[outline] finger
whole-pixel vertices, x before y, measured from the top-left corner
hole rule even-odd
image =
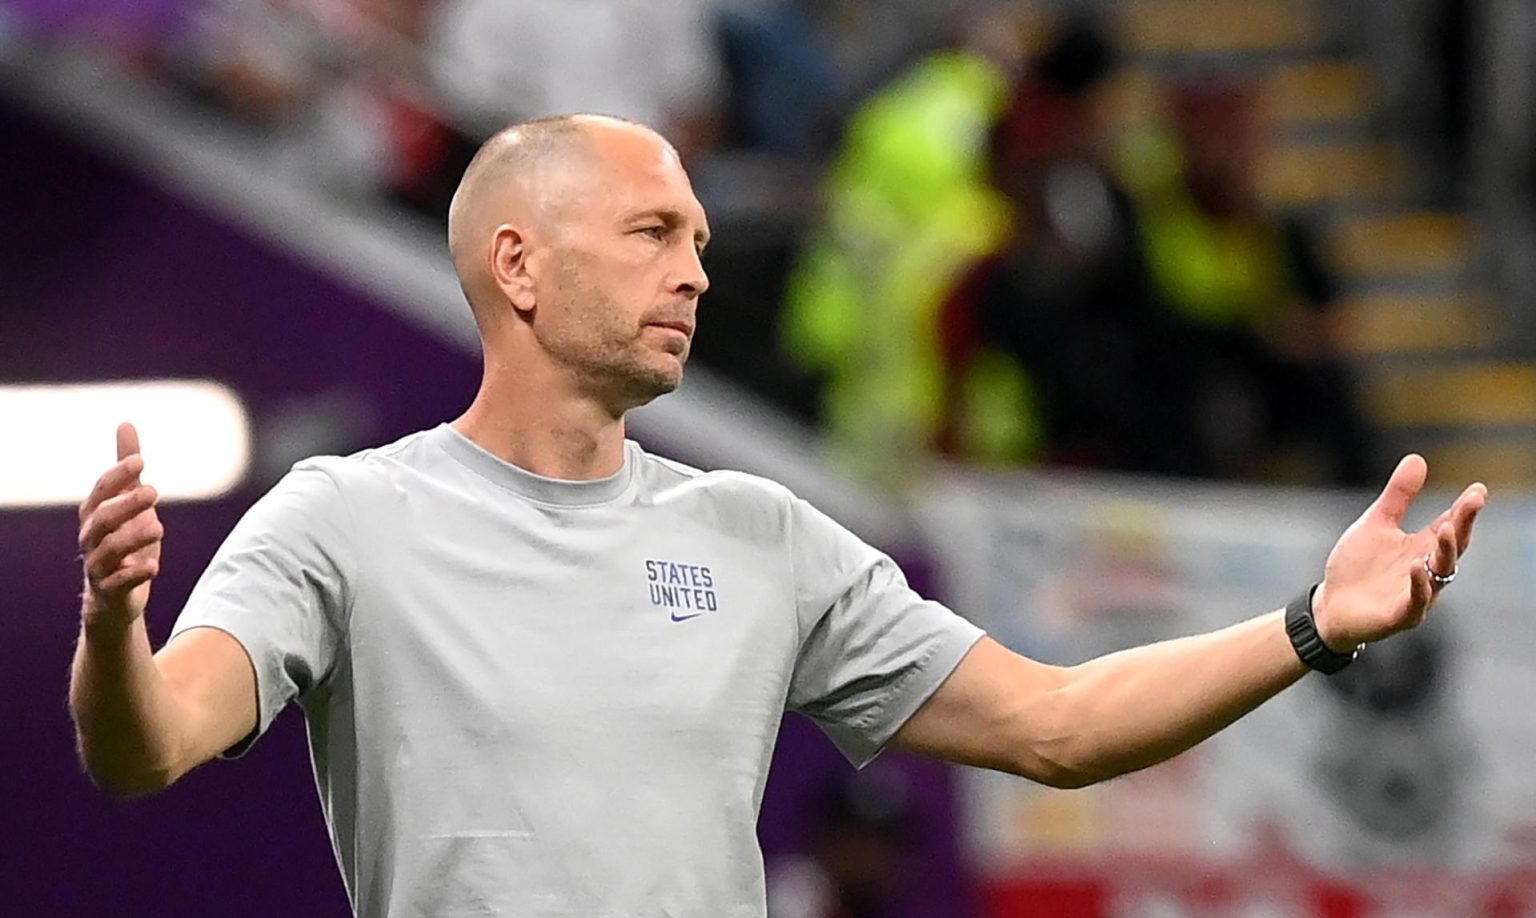
[[[113,593],[126,591],[152,579],[158,574],[159,559],[145,559],[123,566],[95,587],[99,592]]]
[[[116,429],[117,447],[117,455],[120,460],[140,453],[137,431],[131,423],[123,422]]]
[[[95,581],[99,581],[112,574],[116,568],[135,555],[152,556],[158,553],[158,546],[163,537],[163,528],[157,520],[144,518],[136,521],[133,526],[121,529],[107,537],[92,553],[86,556],[84,564],[87,576]]]
[[[1410,571],[1410,607],[1407,622],[1411,626],[1421,622],[1426,611],[1434,596],[1434,586],[1428,573],[1421,562],[1415,564]]]
[[[1409,454],[1400,461],[1390,477],[1384,490],[1368,510],[1368,514],[1375,515],[1395,526],[1400,526],[1408,508],[1423,488],[1427,475],[1427,466],[1423,458],[1415,454]]]
[[[1465,553],[1470,543],[1473,525],[1480,510],[1486,505],[1487,493],[1486,487],[1480,483],[1474,483],[1463,492],[1449,512],[1451,525],[1459,554]]]
[[[118,462],[99,478],[86,498],[81,504],[79,510],[79,517],[82,523],[101,503],[126,489],[135,485],[143,468],[142,456],[133,455]]]
[[[78,537],[78,543],[82,554],[88,554],[108,535],[145,511],[154,507],[158,498],[156,490],[150,485],[141,485],[132,490],[113,497],[102,503],[87,519],[82,525]]]
[[[163,539],[163,528],[158,521],[145,519],[143,523],[135,520],[135,525],[122,528],[106,537],[102,542],[85,560],[86,573],[91,582],[99,584],[112,575],[123,563],[124,559],[144,549],[157,544]]]
[[[1436,532],[1436,545],[1427,561],[1429,567],[1432,572],[1443,577],[1450,576],[1457,570],[1458,554],[1456,547],[1454,532],[1450,524],[1442,524]]]
[[[1426,526],[1422,531],[1427,533],[1436,531],[1441,524],[1449,522],[1456,526],[1459,545],[1463,537],[1462,526],[1458,523],[1465,521],[1470,525],[1465,519],[1467,513],[1475,514],[1486,503],[1487,493],[1486,486],[1479,482],[1467,487],[1449,507],[1438,515],[1433,522]],[[1471,538],[1469,529],[1465,534],[1466,538]],[[1461,551],[1465,551],[1465,545],[1461,544]]]

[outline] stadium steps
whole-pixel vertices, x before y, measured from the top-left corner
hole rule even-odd
[[[1363,139],[1369,137],[1369,125],[1380,109],[1379,93],[1368,69],[1350,60],[1325,58],[1277,64],[1261,68],[1255,75],[1265,113],[1276,134],[1284,138]],[[1106,121],[1121,130],[1147,127],[1155,123],[1163,107],[1162,88],[1177,67],[1168,67],[1164,64],[1144,62],[1124,69],[1110,79],[1104,93]]]
[[[1396,452],[1418,451],[1427,458],[1437,483],[1453,486],[1479,479],[1494,487],[1509,487],[1529,490],[1536,486],[1536,364],[1470,360],[1457,363],[1442,362],[1420,368],[1417,372],[1380,374],[1366,380],[1363,389],[1364,401],[1382,428],[1383,441],[1397,446]]]
[[[1464,425],[1495,427],[1536,424],[1536,363],[1489,361],[1475,358],[1455,361],[1440,361],[1419,368],[1414,372],[1391,372],[1375,374],[1367,380],[1363,393],[1374,417],[1381,423],[1398,427],[1452,427]]]
[[[1314,6],[1297,0],[1139,0],[1123,9],[1116,33],[1120,46],[1142,54],[1161,55],[1187,55],[1270,52],[1290,52],[1315,46],[1325,35]]]
[[[1280,126],[1327,124],[1338,122],[1363,124],[1379,113],[1381,100],[1376,81],[1368,68],[1358,62],[1342,59],[1315,59],[1274,66],[1263,78],[1262,91],[1270,117]]]
[[[1441,444],[1432,444],[1420,449],[1431,469],[1433,482],[1440,487],[1454,488],[1473,481],[1482,481],[1494,488],[1506,487],[1529,490],[1536,481],[1532,473],[1536,465],[1536,438],[1527,431],[1519,434],[1516,438],[1503,440],[1485,436],[1459,439]]]
[[[1422,295],[1363,294],[1345,298],[1337,307],[1339,341],[1346,352],[1358,360],[1410,355],[1416,357],[1437,353],[1462,354],[1487,350],[1496,345],[1508,323],[1507,317],[1490,303],[1470,295]]]
[[[1393,144],[1376,141],[1315,143],[1297,142],[1274,145],[1264,156],[1259,165],[1258,184],[1262,197],[1277,208],[1292,209],[1316,205],[1346,198],[1369,198],[1381,200],[1397,197],[1410,178],[1411,172],[1407,159]]]
[[[1135,0],[1122,8],[1115,32],[1127,57],[1125,69],[1106,95],[1108,121],[1122,131],[1149,127],[1165,108],[1160,86],[1170,77],[1201,70],[1239,75],[1258,83],[1271,130],[1271,145],[1260,166],[1260,191],[1277,209],[1308,214],[1323,233],[1324,246],[1344,288],[1335,326],[1342,345],[1357,366],[1363,407],[1375,427],[1383,456],[1417,449],[1429,459],[1438,482],[1480,478],[1494,485],[1536,487],[1536,364],[1511,359],[1503,344],[1512,322],[1508,306],[1478,287],[1479,240],[1473,223],[1463,212],[1427,210],[1419,203],[1428,197],[1410,155],[1382,130],[1380,83],[1370,61],[1352,52],[1350,39],[1334,18],[1338,10],[1323,0]]]
[[[1467,276],[1477,247],[1473,223],[1465,215],[1452,212],[1404,211],[1391,214],[1337,219],[1331,227],[1328,242],[1335,268],[1346,276],[1361,281],[1374,277],[1448,274],[1455,276]]]

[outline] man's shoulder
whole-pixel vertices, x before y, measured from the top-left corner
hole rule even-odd
[[[734,470],[705,471],[642,451],[645,485],[652,503],[658,506],[671,504],[683,508],[685,513],[712,521],[711,525],[725,524],[737,533],[755,533],[766,540],[798,542],[813,554],[857,553],[861,558],[876,550],[854,532],[780,482],[762,476]]]
[[[424,430],[411,433],[392,442],[359,450],[345,455],[316,455],[299,460],[293,464],[287,479],[292,480],[307,480],[318,483],[327,482],[339,492],[345,494],[388,486],[405,469],[420,469],[429,464],[432,458],[427,446],[432,430]]]
[[[642,462],[641,474],[648,490],[658,497],[687,493],[705,496],[712,500],[739,502],[774,508],[787,507],[795,497],[786,486],[767,478],[736,470],[703,470],[641,449]]]

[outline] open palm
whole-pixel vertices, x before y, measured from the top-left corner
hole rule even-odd
[[[1427,465],[1421,456],[1409,455],[1398,464],[1381,495],[1342,535],[1327,558],[1324,581],[1312,603],[1319,633],[1329,646],[1340,653],[1421,624],[1439,591],[1428,570],[1447,576],[1455,571],[1459,558],[1468,546],[1475,517],[1486,501],[1487,488],[1479,482],[1468,486],[1450,507],[1426,527],[1411,533],[1401,530],[1402,519],[1427,480]]]

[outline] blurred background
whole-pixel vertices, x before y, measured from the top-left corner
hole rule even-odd
[[[150,481],[167,494],[165,563],[150,609],[151,635],[162,640],[197,575],[244,509],[301,456],[357,451],[457,416],[478,384],[478,341],[445,256],[446,203],[479,140],[509,121],[572,110],[614,113],[657,126],[682,152],[715,231],[693,362],[683,389],[634,415],[630,433],[653,449],[699,466],[741,468],[779,479],[903,561],[911,579],[1019,651],[1059,664],[1276,609],[1317,576],[1330,545],[1406,450],[1426,455],[1437,502],[1474,478],[1494,489],[1464,576],[1427,627],[1376,646],[1343,677],[1306,682],[1207,745],[1169,764],[1085,791],[1061,792],[891,754],[855,775],[805,720],[788,718],[760,820],[774,918],[965,916],[1536,916],[1536,636],[1529,601],[1536,585],[1536,71],[1536,4],[1510,0],[0,0],[0,569],[8,572],[0,660],[0,914],[30,915],[345,915],[346,902],[318,810],[299,716],[290,711],[246,760],[204,768],[158,799],[116,803],[93,792],[75,762],[65,696],[79,588],[74,506],[111,459],[114,422],[139,421]]]

